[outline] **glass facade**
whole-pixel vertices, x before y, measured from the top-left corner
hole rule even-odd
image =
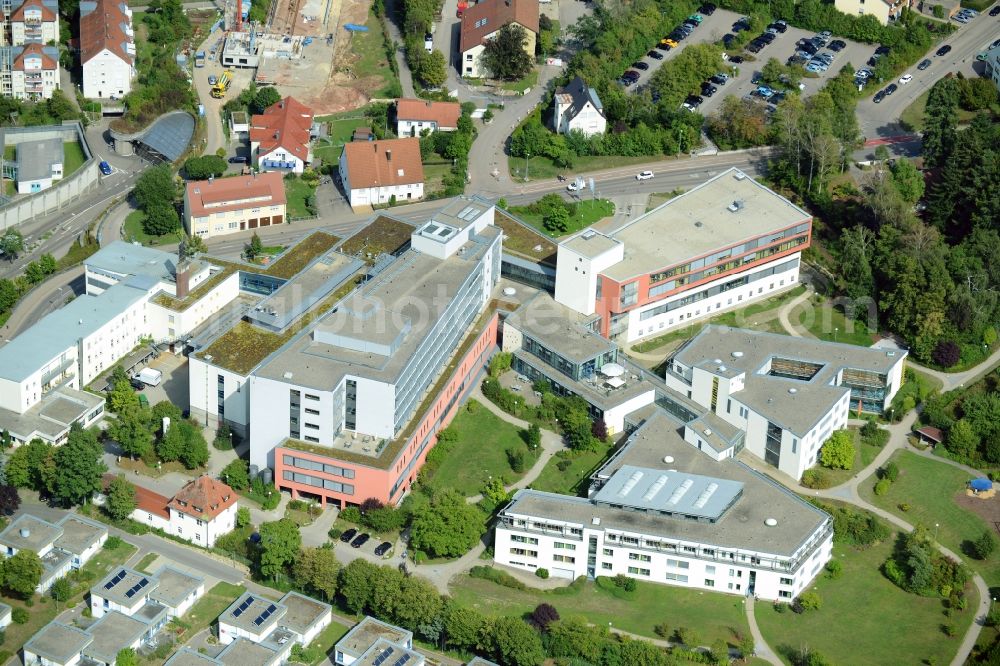
[[[568,377],[577,381],[593,377],[597,370],[605,364],[617,361],[617,348],[610,349],[605,353],[581,363],[575,363],[565,358],[559,354],[549,349],[526,334],[522,345],[523,349],[561,372]]]

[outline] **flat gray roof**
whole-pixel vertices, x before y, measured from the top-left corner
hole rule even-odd
[[[646,393],[652,393],[655,389],[654,385],[622,358],[618,361],[628,372],[622,376],[626,383],[622,387],[612,388],[604,385],[603,381],[596,377],[591,380],[575,380],[523,349],[518,349],[512,353],[517,358],[536,369],[550,379],[551,383],[557,383],[604,411],[620,405],[626,401]]]
[[[316,259],[271,294],[259,302],[247,315],[249,319],[263,326],[280,330],[285,328],[300,315],[331,293],[365,265],[360,259],[331,250]]]
[[[188,574],[169,566],[165,565],[156,572],[155,577],[158,583],[150,598],[173,608],[177,607],[190,595],[204,584],[204,579]]]
[[[269,633],[269,627],[275,627],[287,610],[284,605],[262,596],[247,592],[242,595],[228,608],[219,616],[218,620],[232,626],[238,627],[254,634]]]
[[[610,232],[610,236],[625,243],[624,260],[601,272],[614,280],[622,281],[680,263],[773,231],[810,220],[810,214],[735,168],[731,168],[706,182]],[[740,201],[739,211],[733,212],[729,207]]]
[[[63,143],[60,138],[52,138],[21,142],[16,145],[16,159],[18,167],[17,178],[18,182],[43,179],[51,176],[51,168],[53,164],[64,164],[64,152]]]
[[[74,514],[70,514],[61,519],[58,524],[63,530],[63,534],[56,540],[54,545],[59,548],[75,555],[80,555],[89,548],[99,542],[108,532],[107,527],[83,517]]]
[[[472,274],[487,247],[501,233],[498,227],[489,226],[464,247],[466,251],[441,260],[411,249],[405,252],[376,277],[353,292],[336,311],[329,314],[266,361],[255,373],[259,376],[321,390],[331,390],[348,374],[391,383],[396,381],[438,318]],[[367,345],[381,343],[393,344],[393,352],[388,355],[365,349]]]
[[[714,412],[706,410],[703,414],[688,422],[687,426],[702,440],[717,452],[721,452],[732,448],[738,439],[744,436],[744,432],[726,421]]]
[[[377,642],[382,639],[398,645],[403,645],[412,641],[412,633],[406,630],[376,619],[370,616],[366,616],[336,643],[336,650],[344,652],[353,657],[358,658],[368,650]]]
[[[743,483],[743,495],[716,523],[663,516],[658,514],[612,508],[587,499],[531,490],[519,490],[504,514],[554,519],[575,523],[594,529],[593,518],[599,518],[601,529],[621,530],[705,544],[723,549],[747,550],[790,557],[819,529],[829,520],[829,516],[773,481],[731,458],[716,461],[682,439],[681,426],[662,412],[649,418],[630,438],[620,452],[595,474],[596,478],[607,479],[626,466],[648,468],[670,474],[671,470]],[[771,517],[777,521],[776,526],[766,526],[765,521]],[[673,462],[665,463],[664,457],[670,455]]]
[[[622,243],[614,238],[592,229],[588,229],[560,243],[560,247],[565,247],[581,255],[591,259],[595,258],[614,248]]]
[[[485,213],[493,206],[491,202],[477,195],[470,196],[460,196],[450,200],[447,205],[431,214],[429,221],[440,223],[460,229],[464,229]]]
[[[656,468],[622,465],[591,499],[595,502],[618,507],[628,507],[653,513],[682,515],[718,520],[724,513],[742,494],[743,483],[727,479]]]
[[[124,284],[116,284],[98,296],[82,295],[44,318],[0,348],[0,377],[16,382],[23,381],[69,348],[75,346],[81,338],[89,336],[127,309],[146,295],[146,291]]]
[[[300,635],[304,635],[324,617],[329,617],[333,611],[331,606],[293,591],[289,591],[279,602],[286,607],[287,611],[281,619],[281,625]]]
[[[513,327],[534,339],[550,350],[576,363],[583,363],[606,353],[615,351],[617,347],[614,343],[589,329],[589,323],[600,317],[582,315],[559,303],[548,292],[538,292],[531,297],[514,312],[506,318],[504,325]]]
[[[101,249],[86,259],[85,265],[91,268],[123,275],[143,275],[172,282],[176,272],[177,254],[116,240]]]
[[[152,593],[157,585],[156,577],[122,567],[117,567],[110,572],[107,577],[92,588],[90,593],[128,607],[132,607],[139,600]]]
[[[60,664],[65,664],[81,652],[93,639],[92,635],[77,628],[56,621],[52,621],[32,636],[24,646],[24,650],[48,659]]]
[[[148,625],[139,620],[125,615],[117,611],[112,611],[107,613],[89,628],[88,632],[93,636],[93,641],[81,651],[84,656],[109,664],[114,662],[119,651],[133,645],[147,631]]]
[[[398,664],[402,666],[416,666],[425,662],[423,655],[411,649],[406,648],[381,637],[360,657],[351,666],[394,666]]]
[[[278,661],[278,653],[269,647],[255,643],[243,637],[239,637],[229,645],[218,655],[217,659],[226,666],[270,666]]]
[[[43,587],[47,587],[56,577],[65,575],[66,571],[66,566],[72,558],[72,555],[65,551],[55,548],[53,548],[40,558],[43,567],[43,571],[40,580]]]
[[[0,533],[0,545],[11,547],[17,550],[29,550],[36,553],[54,543],[63,533],[63,528],[30,514],[23,514],[18,517]]]
[[[909,353],[904,350],[885,350],[715,325],[706,327],[674,354],[673,359],[688,367],[697,367],[725,377],[745,375],[744,390],[731,394],[733,398],[794,433],[804,435],[850,390],[846,387],[833,385],[842,371],[849,369],[886,375]],[[808,381],[764,374],[764,370],[775,358],[815,364],[819,367]]]
[[[196,650],[186,646],[181,648],[176,652],[165,662],[164,666],[221,666],[222,662],[217,659],[200,653]]]

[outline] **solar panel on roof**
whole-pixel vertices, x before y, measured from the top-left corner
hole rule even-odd
[[[120,571],[118,574],[107,583],[105,585],[105,589],[109,590],[119,583],[126,575],[124,571]]]
[[[393,666],[402,666],[409,661],[411,655],[407,654],[403,654],[399,659],[397,659]]]
[[[374,660],[374,666],[380,666],[392,655],[394,651],[392,647],[388,647],[380,653]]]

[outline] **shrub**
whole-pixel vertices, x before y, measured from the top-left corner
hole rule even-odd
[[[676,641],[686,646],[696,646],[698,643],[698,637],[695,631],[687,627],[677,627],[674,636]]]
[[[538,568],[535,572],[536,576],[542,579],[548,579],[550,574],[546,568]]]
[[[838,560],[830,560],[825,567],[827,573],[827,577],[832,580],[835,580],[841,577],[843,573],[843,564]]]
[[[526,468],[526,452],[522,446],[515,446],[507,449],[506,453],[509,465],[512,471],[516,473],[522,473]]]
[[[959,362],[961,355],[961,350],[958,344],[953,341],[947,340],[943,340],[938,342],[932,353],[932,360],[938,365],[944,368],[949,368],[955,365]]]
[[[891,483],[893,483],[898,479],[899,473],[898,465],[894,462],[890,461],[885,466],[880,469],[880,477],[887,480]]]
[[[357,507],[350,506],[345,508],[340,512],[339,517],[345,521],[357,524],[361,523],[362,515],[360,509]]]
[[[333,541],[337,541],[344,531],[337,527],[332,527],[328,532],[328,537]]]
[[[933,16],[938,19],[943,19],[945,16],[945,12],[943,6],[939,5],[933,5],[932,10]]]
[[[800,598],[797,597],[791,602],[790,607],[793,613],[800,614],[804,613],[805,609],[801,602]]]
[[[103,545],[103,549],[108,550],[116,550],[120,548],[124,545],[124,541],[120,537],[116,536],[109,536]]]
[[[996,549],[996,541],[991,530],[987,529],[972,543],[971,553],[976,559],[983,560],[987,559]]]
[[[951,622],[941,624],[941,630],[947,637],[952,638],[957,635],[957,628],[955,624]]]
[[[28,622],[30,617],[29,613],[26,609],[22,608],[14,608],[12,612],[12,622],[19,624],[24,624]]]
[[[888,493],[891,486],[891,482],[886,478],[883,478],[876,482],[874,488],[874,492],[876,496],[882,496]]]
[[[907,512],[910,510],[911,506],[909,503],[903,502],[898,505],[899,510],[903,512]]]
[[[800,594],[797,600],[804,610],[818,610],[822,604],[820,596],[814,591],[808,591]]]
[[[664,639],[668,639],[670,635],[670,629],[668,623],[664,622],[660,622],[654,626],[654,632],[658,636]]]
[[[808,488],[824,488],[828,487],[828,479],[826,474],[823,470],[817,469],[809,469],[803,473],[801,481],[802,485]]]
[[[777,613],[782,614],[787,610],[788,610],[789,606],[786,602],[776,601],[773,604],[773,608]]]
[[[555,607],[547,603],[540,603],[531,614],[531,620],[539,629],[543,630],[547,629],[550,624],[560,619],[559,613]]]
[[[623,574],[618,574],[612,578],[612,581],[615,586],[627,592],[632,592],[638,587],[635,579]]]
[[[524,583],[505,572],[489,566],[478,565],[471,568],[468,574],[474,578],[485,579],[505,587],[513,589],[522,590],[526,589]]]

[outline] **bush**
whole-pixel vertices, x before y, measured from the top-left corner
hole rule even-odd
[[[789,608],[789,604],[779,601],[773,601],[773,607],[774,611],[780,614],[783,614]]]
[[[933,5],[932,10],[933,16],[938,19],[943,19],[945,16],[945,12],[943,6],[939,5]]]
[[[332,527],[328,532],[328,536],[330,540],[335,541],[339,539],[343,532],[343,530],[337,527]]]
[[[669,625],[665,622],[661,622],[654,626],[654,633],[658,636],[664,639],[668,639],[671,633]]]
[[[546,630],[552,622],[557,622],[560,618],[559,613],[555,607],[547,603],[540,603],[531,614],[531,620],[540,630]]]
[[[612,581],[615,586],[627,592],[633,592],[637,587],[637,581],[633,578],[622,574],[618,574],[612,578]]]
[[[890,461],[885,466],[880,469],[879,474],[880,478],[888,480],[890,483],[894,483],[898,479],[899,473],[898,465],[894,462]]]
[[[360,524],[362,519],[362,515],[360,510],[358,507],[350,506],[343,509],[339,514],[339,518],[351,523]]]
[[[525,471],[526,467],[526,452],[523,447],[517,446],[507,449],[506,453],[511,470],[516,473],[521,473]]]
[[[822,604],[820,596],[814,591],[808,591],[800,594],[797,600],[804,610],[818,610]]]
[[[876,482],[874,488],[874,492],[876,496],[882,496],[888,493],[891,486],[891,482],[886,478],[882,478]]]
[[[904,502],[898,505],[899,510],[905,513],[909,511],[911,507],[912,506],[908,503]]]
[[[511,575],[505,572],[490,566],[479,565],[472,567],[469,572],[469,576],[475,578],[485,579],[505,587],[518,590],[526,590],[525,584]]]
[[[29,613],[26,609],[18,607],[13,609],[12,614],[12,622],[19,624],[24,624],[28,622],[30,617]]]
[[[116,536],[109,536],[103,545],[103,549],[108,550],[116,550],[120,548],[124,545],[124,541],[120,537]]]
[[[959,345],[953,341],[947,340],[943,340],[938,342],[932,353],[933,362],[943,368],[949,368],[955,365],[959,362],[961,355],[961,349]]]
[[[991,530],[987,529],[972,543],[971,553],[976,559],[983,560],[987,559],[996,549],[996,541]]]
[[[952,638],[957,635],[957,628],[955,624],[951,622],[948,622],[941,625],[941,630],[947,637]]]
[[[674,635],[676,641],[686,646],[697,646],[698,642],[698,637],[696,633],[693,629],[686,627],[678,627]]]
[[[839,579],[843,574],[843,564],[838,560],[832,559],[827,563],[825,568],[829,579],[834,580]]]
[[[817,469],[809,469],[804,472],[801,479],[801,484],[808,488],[814,488],[816,489],[825,488],[829,486],[827,475],[823,470]]]
[[[550,574],[546,568],[538,568],[535,572],[536,576],[542,579],[548,579]]]

